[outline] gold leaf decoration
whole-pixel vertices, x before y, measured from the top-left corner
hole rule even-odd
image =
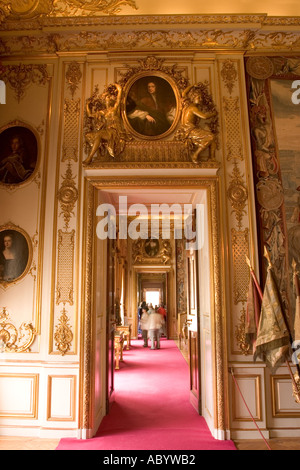
[[[71,328],[68,324],[69,318],[66,313],[67,313],[65,308],[62,309],[61,315],[59,319],[59,323],[56,327],[56,332],[55,330],[54,338],[56,342],[55,345],[57,349],[63,357],[70,349],[73,338],[73,334]]]

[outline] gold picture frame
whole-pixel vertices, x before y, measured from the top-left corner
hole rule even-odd
[[[138,139],[155,140],[164,139],[174,132],[178,124],[180,117],[180,93],[174,80],[165,73],[156,71],[138,73],[129,79],[125,86],[122,107],[122,115],[124,124],[128,132]]]
[[[40,164],[40,141],[39,136],[35,129],[29,125],[20,121],[16,120],[4,126],[0,130],[0,146],[1,150],[0,161],[0,186],[14,189],[30,182],[35,178]]]
[[[19,227],[9,222],[8,224],[0,226],[0,286],[5,288],[23,279],[27,274],[32,264],[33,252],[33,248],[31,239],[25,231]]]

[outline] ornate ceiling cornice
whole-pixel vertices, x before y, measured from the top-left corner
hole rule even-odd
[[[182,49],[194,51],[212,50],[273,53],[300,52],[300,17],[271,17],[266,14],[235,15],[231,14],[207,15],[114,15],[124,6],[137,8],[135,0],[64,0],[30,0],[23,2],[16,0],[5,1],[0,0],[0,55],[10,56],[80,52],[86,53],[91,52],[123,50],[131,51],[138,50],[178,50]]]

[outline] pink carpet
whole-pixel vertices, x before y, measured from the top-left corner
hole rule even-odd
[[[213,438],[204,419],[198,415],[189,401],[189,367],[174,342],[170,340],[161,340],[161,350],[150,350],[142,347],[143,340],[133,340],[131,349],[124,352],[124,361],[115,375],[115,386],[116,396],[109,415],[104,418],[95,437],[88,440],[81,440],[66,438],[61,440],[56,450],[236,450],[232,441],[218,441]]]

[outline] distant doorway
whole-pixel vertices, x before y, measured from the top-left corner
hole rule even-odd
[[[146,302],[149,306],[151,304],[154,306],[152,307],[159,306],[160,302],[160,291],[158,290],[147,290],[146,293]]]

